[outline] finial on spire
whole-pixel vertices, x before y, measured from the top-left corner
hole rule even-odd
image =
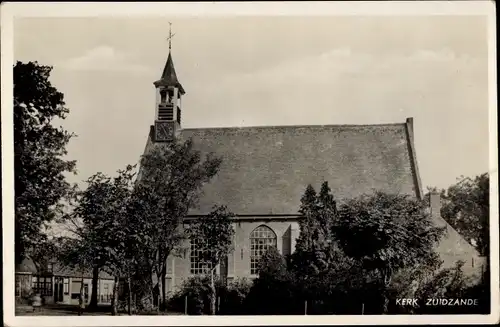
[[[169,53],[171,50],[171,41],[173,37],[175,34],[176,33],[172,34],[172,30],[171,27],[172,23],[170,21],[169,23],[169,37],[167,39],[169,42]]]

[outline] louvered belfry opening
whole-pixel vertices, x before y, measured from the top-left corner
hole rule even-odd
[[[165,121],[173,121],[174,119],[174,104],[173,97],[174,99],[174,94],[173,90],[169,90],[163,89],[164,90],[160,90],[160,101],[158,109],[158,120]]]
[[[173,121],[174,119],[174,108],[173,104],[160,104],[158,110],[158,120],[163,121]]]

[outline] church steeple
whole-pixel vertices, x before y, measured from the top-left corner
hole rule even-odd
[[[160,87],[162,86],[167,87],[171,86],[173,87],[177,87],[183,96],[185,92],[182,86],[177,77],[172,57],[171,51],[170,51],[164,68],[160,79],[154,82],[155,87]]]
[[[167,60],[160,79],[154,82],[154,85],[156,89],[156,101],[155,108],[156,112],[155,117],[155,142],[161,142],[172,141],[175,137],[177,132],[181,127],[181,98],[186,92],[179,81],[174,67],[171,50],[171,43],[172,37],[176,34],[172,34],[170,29],[168,38],[169,44],[169,52]]]

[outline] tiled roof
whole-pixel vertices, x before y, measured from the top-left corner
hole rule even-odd
[[[328,181],[336,198],[348,198],[371,192],[375,189],[393,193],[409,194],[420,197],[421,193],[418,172],[414,153],[412,120],[410,118],[406,123],[378,125],[279,126],[275,127],[181,129],[181,138],[193,138],[195,148],[204,153],[213,152],[223,158],[223,162],[217,175],[205,187],[198,208],[191,210],[190,214],[196,215],[210,212],[214,204],[227,205],[232,212],[238,215],[262,215],[297,214],[301,197],[307,185],[312,184],[317,190],[323,181]]]
[[[173,62],[172,56],[170,52],[169,54],[162,75],[160,79],[154,83],[156,87],[161,86],[173,86],[178,87],[181,93],[181,94],[185,94],[185,92],[177,77]]]
[[[54,263],[52,273],[57,276],[74,277],[82,277],[82,272],[77,269],[68,267],[63,265],[55,260],[53,260]],[[32,260],[27,258],[23,260],[21,264],[16,266],[16,272],[26,272],[34,274],[37,274],[38,272],[36,267]],[[102,269],[99,274],[99,277],[103,279],[113,279],[113,277],[104,271]],[[92,278],[92,268],[87,268],[83,273],[83,278]]]
[[[61,265],[62,264],[56,263],[53,270],[55,275],[73,277],[82,277],[82,272],[77,269]],[[102,270],[99,273],[99,278],[106,279],[113,279],[113,277],[106,272]],[[92,278],[92,270],[91,268],[87,268],[83,273],[83,277],[86,278]]]

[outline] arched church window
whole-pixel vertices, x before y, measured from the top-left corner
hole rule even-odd
[[[273,230],[266,226],[262,225],[252,231],[250,235],[250,241],[251,251],[250,262],[251,274],[257,274],[258,270],[259,262],[262,256],[269,248],[277,246],[277,239],[276,235]]]
[[[199,275],[208,273],[211,267],[211,263],[203,261],[202,251],[200,245],[201,240],[196,238],[192,238],[190,246],[190,271],[192,275]]]

